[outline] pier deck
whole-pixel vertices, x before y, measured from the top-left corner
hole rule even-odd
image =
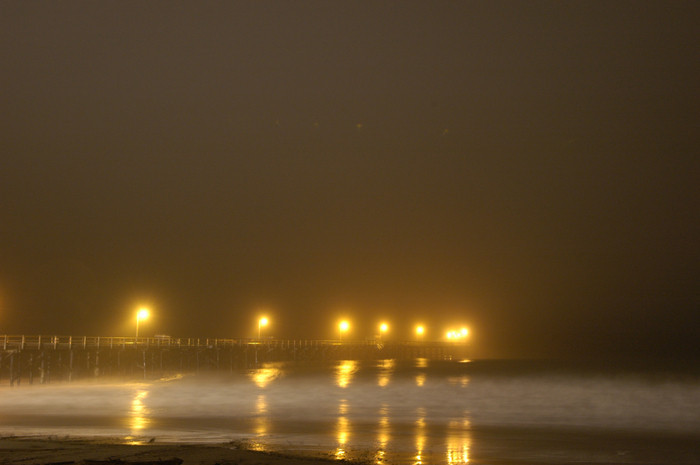
[[[427,341],[329,340],[245,339],[149,337],[50,336],[5,335],[0,337],[0,384],[18,385],[22,382],[42,383],[108,376],[127,378],[143,378],[156,377],[169,372],[195,372],[203,370],[230,370],[252,367],[259,363],[287,361],[327,361],[349,359],[361,360],[426,358],[431,359],[465,358],[466,353],[464,344]]]

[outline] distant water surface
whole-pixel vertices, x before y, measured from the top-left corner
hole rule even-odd
[[[232,441],[257,450],[290,450],[342,459],[359,459],[380,464],[453,464],[519,461],[537,463],[700,463],[700,375],[694,365],[642,362],[615,364],[536,361],[437,361],[418,359],[411,361],[380,360],[371,362],[295,363],[264,364],[254,369],[234,373],[181,376],[146,382],[120,383],[103,381],[0,388],[0,435],[62,435],[116,438],[137,444],[155,437],[158,442],[218,443]]]

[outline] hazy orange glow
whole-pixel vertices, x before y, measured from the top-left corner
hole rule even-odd
[[[353,360],[345,360],[338,365],[336,369],[336,383],[339,387],[344,388],[348,386],[351,381],[353,376],[358,369],[358,362]]]
[[[260,388],[264,388],[273,381],[278,378],[281,374],[281,370],[277,368],[273,367],[266,367],[264,368],[260,368],[253,371],[249,375],[253,382]]]
[[[339,330],[342,332],[347,332],[349,329],[349,322],[345,320],[344,320],[339,323]]]
[[[446,338],[452,340],[466,339],[469,335],[469,330],[465,327],[463,327],[459,330],[451,330],[446,333]]]
[[[129,412],[129,418],[130,436],[125,437],[128,441],[127,443],[132,445],[143,444],[143,441],[138,436],[148,427],[150,422],[147,416],[150,412],[144,404],[144,400],[148,395],[148,390],[144,389],[139,389],[132,400]]]

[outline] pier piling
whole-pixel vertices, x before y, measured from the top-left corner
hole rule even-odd
[[[361,360],[426,358],[431,359],[461,359],[466,357],[467,347],[463,344],[417,341],[397,342],[318,340],[234,339],[93,337],[2,335],[0,339],[0,384],[5,377],[10,386],[19,386],[23,378],[32,385],[36,375],[42,385],[59,379],[70,382],[80,378],[112,376],[147,379],[169,373],[225,370],[231,372],[269,362],[294,361],[327,361],[349,359]]]

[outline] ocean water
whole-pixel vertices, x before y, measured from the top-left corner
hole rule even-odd
[[[0,388],[0,435],[41,435],[101,437],[141,444],[153,438],[158,442],[223,443],[259,450],[289,450],[303,453],[382,464],[445,464],[523,462],[528,463],[700,463],[700,372],[692,365],[639,362],[611,364],[543,361],[436,361],[418,359],[410,361],[381,360],[369,362],[289,363],[265,364],[253,369],[232,373],[187,375],[175,374],[166,378],[144,382],[96,381]]]

